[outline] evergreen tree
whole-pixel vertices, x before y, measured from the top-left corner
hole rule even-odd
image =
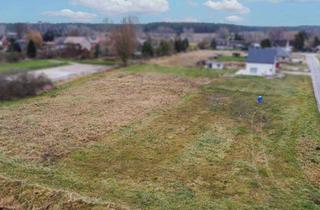
[[[160,56],[164,56],[169,55],[171,54],[171,50],[170,43],[164,40],[163,39],[160,43],[159,48],[157,50],[157,55]]]
[[[320,46],[320,41],[319,37],[316,36],[314,39],[313,43],[313,47],[317,47]]]
[[[308,36],[306,32],[305,31],[301,31],[295,35],[295,37],[293,45],[296,50],[300,51],[304,51],[305,49],[305,42],[308,38]]]
[[[33,41],[31,40],[30,40],[27,47],[27,56],[30,58],[35,58],[37,54],[37,49]]]
[[[43,36],[43,41],[47,42],[51,42],[54,41],[55,35],[53,31],[47,31]]]
[[[262,48],[270,48],[271,47],[271,43],[270,39],[266,39],[262,40],[260,44]]]
[[[175,49],[176,52],[179,53],[183,51],[182,48],[183,50],[183,45],[181,39],[179,38],[178,37],[175,41],[174,45]]]
[[[210,45],[211,49],[216,49],[217,45],[216,40],[214,39],[212,39]]]
[[[189,41],[186,37],[182,42],[182,51],[184,51],[184,52],[188,50],[189,46]]]
[[[17,40],[13,39],[10,39],[9,42],[9,46],[7,51],[10,52],[16,52],[21,53],[22,51],[19,43],[15,41]]]
[[[151,40],[148,40],[144,42],[142,48],[142,55],[145,57],[153,57],[154,55],[154,50],[152,45]]]
[[[95,47],[95,51],[94,54],[95,58],[98,58],[100,56],[101,52],[100,46],[98,43]]]

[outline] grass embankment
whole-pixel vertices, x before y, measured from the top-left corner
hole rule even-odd
[[[69,63],[65,61],[45,60],[39,60],[35,59],[37,60],[28,60],[20,61],[16,63],[1,63],[0,66],[0,73],[9,73],[13,72],[13,73],[25,71],[37,70],[41,69],[46,68],[56,67],[66,65]]]
[[[103,201],[112,201],[124,204],[134,208],[153,209],[320,209],[319,173],[320,155],[316,148],[320,143],[320,122],[313,96],[310,79],[306,77],[290,77],[272,80],[251,77],[233,78],[220,77],[196,92],[183,98],[178,105],[168,110],[153,112],[141,121],[122,127],[117,131],[103,138],[97,143],[69,154],[52,165],[42,166],[15,159],[10,160],[0,156],[0,174],[53,188],[63,189]],[[202,76],[197,73],[188,73],[177,69],[151,66],[134,66],[125,70],[134,73],[144,73],[148,71],[193,76]],[[255,100],[258,95],[264,95],[266,100],[265,105],[257,106]]]
[[[244,62],[246,61],[246,57],[240,56],[236,57],[238,56],[221,56],[216,59],[213,59],[220,62]]]
[[[118,60],[108,59],[110,60],[100,59],[86,59],[80,60],[64,59],[59,59],[59,61],[64,62],[74,63],[87,64],[95,65],[110,66],[116,65],[120,63]]]
[[[234,72],[234,70],[219,71],[217,71],[210,69],[189,68],[183,67],[166,67],[154,64],[155,65],[136,65],[126,69],[125,70],[132,73],[141,73],[152,72],[165,74],[169,74],[179,76],[195,78],[199,77],[208,78],[215,78],[223,76]]]
[[[118,62],[114,60],[103,60],[97,59],[94,59],[90,60],[82,60],[78,61],[79,63],[84,64],[99,65],[109,66],[116,65]]]

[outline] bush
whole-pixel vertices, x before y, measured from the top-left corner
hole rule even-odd
[[[232,55],[234,56],[232,57],[241,57],[241,54],[236,52],[235,51]]]
[[[9,75],[1,74],[0,77],[0,100],[9,100],[31,96],[34,96],[45,91],[53,88],[53,84],[46,76],[42,75],[38,76],[34,76],[33,74],[27,73],[21,73],[23,74],[13,75]]]
[[[9,53],[5,53],[5,61],[10,63],[14,63],[20,61],[22,58],[21,54],[17,52],[7,52]]]

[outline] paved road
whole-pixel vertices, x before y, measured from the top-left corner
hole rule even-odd
[[[89,75],[94,73],[106,71],[111,69],[113,67],[95,65],[81,64],[73,64],[65,66],[51,68],[43,69],[31,72],[37,76],[41,74],[45,74],[48,78],[55,82],[57,81],[61,81],[68,80],[78,77]]]
[[[308,63],[311,73],[313,83],[314,91],[314,92],[316,99],[319,111],[320,113],[320,63],[318,59],[315,54],[306,54],[307,63]]]

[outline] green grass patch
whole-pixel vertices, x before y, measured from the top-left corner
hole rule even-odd
[[[246,61],[246,57],[240,56],[239,57],[233,56],[222,56],[220,57],[216,58],[218,59],[213,59],[220,62],[244,62]]]
[[[157,65],[152,65],[147,64],[143,65],[135,65],[124,69],[125,71],[133,73],[138,73],[153,72],[166,74],[170,74],[179,76],[194,77],[200,77],[215,78],[231,72],[232,71],[219,71],[204,69],[197,68],[177,67],[168,67]]]
[[[66,65],[69,63],[65,61],[45,60],[39,60],[35,59],[37,60],[28,60],[20,61],[16,63],[2,63],[0,66],[0,73],[9,73],[14,72],[12,73],[18,72],[35,70],[39,70],[39,69],[55,67]]]
[[[107,60],[93,59],[91,60],[87,59],[89,60],[85,60],[75,61],[82,64],[100,65],[109,66],[111,66],[116,65],[118,62],[114,60]]]

